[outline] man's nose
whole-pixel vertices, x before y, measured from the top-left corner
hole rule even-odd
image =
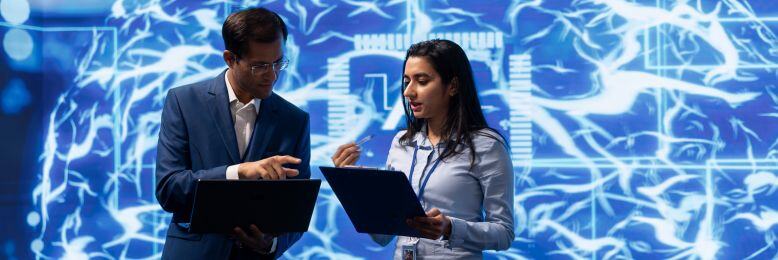
[[[263,79],[273,82],[277,79],[278,75],[278,71],[277,71],[270,66],[267,69],[263,75]]]

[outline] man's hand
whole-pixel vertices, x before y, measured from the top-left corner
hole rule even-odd
[[[292,169],[282,166],[285,164],[300,164],[302,160],[291,156],[273,156],[259,161],[249,162],[239,164],[238,169],[238,175],[239,179],[255,179],[278,180],[283,180],[289,177],[297,176],[300,172],[296,169]]]
[[[269,253],[272,246],[273,240],[273,236],[264,234],[253,224],[249,226],[250,235],[245,232],[239,227],[235,227],[233,230],[233,235],[238,239],[242,246],[248,247],[257,252],[262,253]]]
[[[431,239],[437,239],[442,236],[449,237],[451,233],[451,220],[440,212],[438,208],[434,208],[427,212],[426,211],[427,217],[415,217],[406,221],[409,226],[417,230],[421,233],[424,238]]]

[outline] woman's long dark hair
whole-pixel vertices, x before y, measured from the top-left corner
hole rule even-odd
[[[442,78],[443,87],[447,88],[452,81],[456,80],[457,94],[453,96],[449,103],[448,113],[442,127],[440,142],[445,143],[447,149],[438,157],[442,160],[464,152],[463,144],[470,148],[471,162],[471,168],[475,163],[476,159],[475,148],[473,144],[473,133],[486,128],[494,131],[496,135],[500,133],[488,127],[481,108],[470,63],[463,49],[453,41],[436,39],[420,42],[412,45],[407,52],[403,66],[403,75],[405,75],[405,66],[409,57],[416,57],[425,58]],[[407,98],[401,97],[403,101],[407,126],[406,132],[399,140],[400,144],[407,146],[416,134],[422,130],[425,120],[413,117]],[[401,96],[407,86],[403,82]],[[494,136],[486,135],[495,138]]]

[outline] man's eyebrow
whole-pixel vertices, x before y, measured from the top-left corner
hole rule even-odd
[[[261,61],[254,62],[249,63],[253,66],[257,65],[261,65],[275,63],[282,61],[285,57],[286,56],[281,56],[281,57],[274,61],[269,63],[265,62],[259,62]]]

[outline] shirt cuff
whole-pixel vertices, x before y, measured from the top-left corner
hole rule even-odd
[[[277,245],[277,237],[274,237],[273,240],[270,250],[266,252],[260,250],[256,251],[260,253],[260,254],[264,254],[267,255],[272,254],[276,251]]]
[[[226,168],[226,179],[229,180],[237,180],[239,179],[238,170],[238,166],[240,165],[233,165]]]
[[[464,236],[467,230],[466,221],[453,217],[448,216],[451,222],[451,232],[449,238],[449,247],[461,247],[464,242]]]

